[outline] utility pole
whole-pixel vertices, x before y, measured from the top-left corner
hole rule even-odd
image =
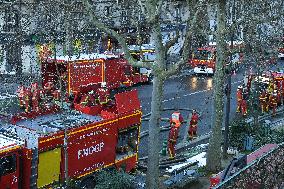
[[[228,134],[229,136],[229,126],[230,112],[231,106],[230,108],[231,96],[231,81],[233,58],[233,50],[234,32],[232,26],[231,28],[230,35],[231,39],[230,44],[230,62],[227,66],[228,73],[227,76],[226,95],[226,105],[225,124],[224,138],[223,153],[223,157],[226,158],[227,158],[227,154],[229,139]],[[231,23],[232,25],[234,21],[235,9],[235,0],[233,0],[232,12],[231,19]]]
[[[67,52],[68,60],[70,60],[71,56],[71,46],[72,26],[70,22],[71,22],[71,9],[72,3],[69,3],[69,0],[67,0],[65,4],[65,33],[66,31],[65,43]],[[67,187],[69,182],[68,171],[68,133],[68,129],[66,125],[65,124],[64,131],[64,169],[65,187]]]

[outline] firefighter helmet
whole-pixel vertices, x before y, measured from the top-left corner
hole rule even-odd
[[[240,85],[239,84],[238,89],[243,89],[243,87],[244,86]]]
[[[278,95],[277,94],[277,90],[274,90],[273,93],[274,96]]]
[[[101,87],[106,87],[106,82],[101,82]]]

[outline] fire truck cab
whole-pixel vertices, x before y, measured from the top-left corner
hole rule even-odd
[[[193,72],[197,74],[214,74],[215,70],[216,54],[216,48],[214,47],[205,47],[203,48],[199,48],[194,52],[192,56],[191,65],[193,68]]]
[[[190,66],[195,74],[202,74],[213,75],[215,71],[216,59],[216,42],[212,42],[207,45],[207,46],[199,48],[197,48],[197,50],[192,53],[192,57],[189,61]],[[241,52],[242,50],[243,42],[239,41],[234,41],[233,44],[233,48],[237,50],[233,55],[232,58],[232,65],[231,65],[234,70],[238,69],[240,63],[242,62],[243,56]],[[227,46],[229,48],[231,44],[228,41]]]
[[[1,133],[0,136],[0,184],[1,188],[17,188],[21,180],[20,166],[22,165],[20,163],[21,159],[21,153],[24,146],[24,142],[13,137],[8,137]]]

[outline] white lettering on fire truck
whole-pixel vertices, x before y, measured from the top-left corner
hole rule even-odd
[[[104,146],[104,142],[101,142],[95,145],[84,149],[78,150],[78,161],[81,158],[86,157],[95,153],[100,152],[101,152]]]
[[[100,162],[96,163],[89,167],[84,168],[83,171],[83,172],[87,172],[95,169],[102,168],[105,164],[105,162],[101,161],[103,162]],[[79,170],[74,173],[76,174],[82,174],[82,171],[79,171]]]
[[[75,69],[80,68],[95,68],[99,66],[99,64],[94,64],[88,65],[85,64],[81,65],[74,65],[74,67]]]
[[[18,182],[18,178],[14,175],[13,174],[12,184],[14,184]]]
[[[84,138],[89,137],[93,136],[100,135],[110,130],[109,128],[102,128],[104,129],[93,131],[92,132],[82,135],[81,135],[79,139],[86,139]]]

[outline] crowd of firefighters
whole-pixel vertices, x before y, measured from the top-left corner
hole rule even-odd
[[[33,111],[38,113],[42,108],[50,106],[60,100],[60,90],[57,90],[53,82],[47,82],[41,89],[37,82],[33,82],[30,86],[26,87],[22,83],[18,86],[17,93],[19,101],[19,106],[25,110],[25,112],[29,112]],[[92,90],[86,94],[78,93],[69,98],[71,104],[71,108],[74,108],[74,103],[79,104],[83,106],[93,106],[97,104],[101,104],[102,105],[107,104],[110,100],[110,90],[106,87],[106,83],[102,82],[100,87],[95,92]]]
[[[38,112],[43,108],[43,106],[47,107],[51,106],[54,101],[58,101],[60,98],[60,91],[56,89],[53,83],[51,82],[47,82],[42,89],[37,82],[35,82],[31,83],[31,85],[27,87],[23,85],[22,81],[18,87],[17,92],[20,107],[24,109],[26,111],[24,112],[29,112],[33,111]]]
[[[176,158],[175,157],[175,145],[176,145],[179,134],[179,130],[183,121],[184,121],[182,116],[180,112],[178,110],[171,115],[170,122],[170,131],[168,137],[168,151],[170,159]],[[189,123],[188,135],[190,140],[192,140],[197,137],[197,126],[199,118],[199,116],[196,110],[193,110],[192,112],[191,119]]]
[[[258,79],[259,91],[259,103],[262,114],[270,111],[268,110],[272,110],[272,115],[275,116],[277,107],[281,105],[283,103],[284,105],[284,78],[273,78],[273,77],[268,80],[263,81],[265,80]],[[237,93],[237,112],[241,113],[243,116],[247,115],[247,101],[249,97],[249,93],[251,92],[251,88],[252,82],[255,78],[251,75],[249,75],[247,80],[246,84],[245,84],[238,86]]]

